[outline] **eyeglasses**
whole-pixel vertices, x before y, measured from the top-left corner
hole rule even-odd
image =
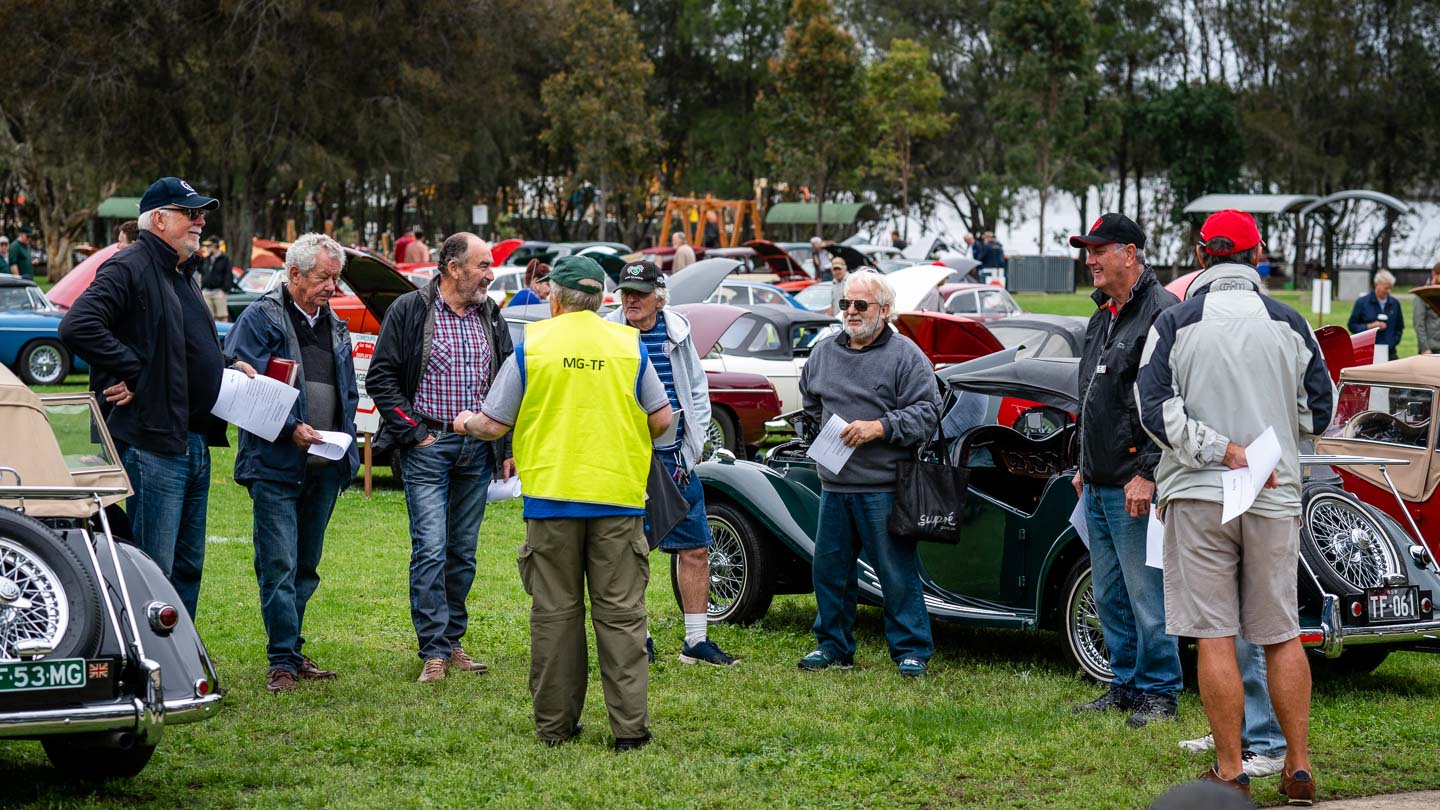
[[[157,210],[182,213],[192,222],[194,222],[206,214],[205,210],[200,208],[167,207],[163,207]]]
[[[853,306],[856,311],[860,313],[864,313],[873,305],[878,306],[878,303],[859,299],[848,299],[842,298],[838,300],[838,305],[841,311],[845,311],[849,309]]]

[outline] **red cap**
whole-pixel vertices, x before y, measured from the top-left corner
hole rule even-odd
[[[1205,222],[1200,231],[1200,237],[1206,253],[1218,256],[1235,254],[1250,250],[1263,243],[1255,219],[1251,214],[1237,210],[1231,209],[1213,213]],[[1225,238],[1233,243],[1233,248],[1224,253],[1211,250],[1207,243],[1216,236]]]

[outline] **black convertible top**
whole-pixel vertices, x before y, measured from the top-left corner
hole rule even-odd
[[[1027,358],[1000,365],[976,369],[971,364],[988,358],[980,358],[970,363],[961,364],[940,371],[938,375],[953,388],[989,395],[1011,396],[1035,401],[1074,413],[1079,409],[1078,391],[1079,385],[1078,374],[1079,362],[1078,358]]]

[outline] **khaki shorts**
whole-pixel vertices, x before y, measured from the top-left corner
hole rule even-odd
[[[221,290],[203,290],[202,295],[206,303],[213,318],[223,321],[228,319],[227,296],[225,291]]]
[[[1298,636],[1297,574],[1299,550],[1299,518],[1270,518],[1245,514],[1222,526],[1221,504],[1194,500],[1170,501],[1165,510],[1164,576],[1166,633],[1195,638],[1217,638],[1239,635],[1252,644],[1265,645],[1280,643]]]

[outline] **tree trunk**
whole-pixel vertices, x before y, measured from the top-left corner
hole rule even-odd
[[[595,201],[594,206],[596,214],[597,230],[596,241],[606,241],[607,228],[606,217],[606,196],[608,192],[608,174],[603,169],[600,174],[600,182],[595,190]]]
[[[95,213],[99,203],[113,194],[118,184],[114,181],[108,181],[100,188],[96,197],[77,208],[70,208],[79,202],[74,198],[84,195],[74,190],[72,184],[59,182],[42,175],[38,166],[32,166],[25,173],[25,185],[39,192],[36,199],[41,234],[45,240],[46,272],[50,281],[59,281],[71,268],[72,248]]]

